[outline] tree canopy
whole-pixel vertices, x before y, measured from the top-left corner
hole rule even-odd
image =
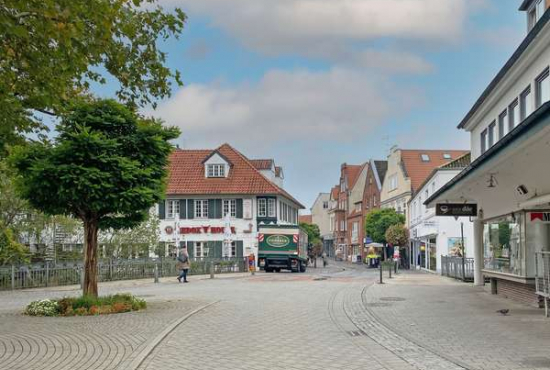
[[[385,209],[378,209],[374,210],[367,215],[365,221],[365,231],[367,236],[373,239],[374,242],[381,243],[387,243],[386,232],[390,226],[397,225],[404,225],[405,221],[405,216],[397,213],[394,209],[387,208]]]
[[[9,159],[12,166],[17,172],[15,183],[19,194],[35,208],[49,215],[64,214],[83,220],[85,239],[85,277],[84,294],[97,295],[97,237],[99,229],[120,229],[135,226],[147,218],[147,211],[164,196],[168,157],[173,148],[169,141],[178,137],[180,131],[175,128],[164,128],[160,122],[138,116],[134,110],[112,100],[98,100],[87,102],[81,101],[74,106],[57,127],[59,134],[52,143],[35,143],[15,148]]]
[[[165,12],[154,0],[3,0],[0,5],[0,95],[0,157],[4,154],[6,144],[22,143],[24,133],[37,132],[44,128],[39,114],[58,115],[70,109],[70,102],[76,97],[86,93],[92,84],[104,84],[110,81],[117,85],[116,97],[129,104],[143,106],[170,95],[172,82],[181,84],[180,73],[165,67],[166,54],[159,49],[158,42],[173,37],[177,38],[183,30],[186,16],[178,7],[172,13]]]
[[[402,225],[397,224],[389,227],[385,233],[386,241],[394,246],[398,246],[403,247],[407,246],[409,242],[409,231],[406,227]]]

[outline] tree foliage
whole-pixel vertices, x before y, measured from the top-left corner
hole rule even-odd
[[[299,227],[307,233],[308,237],[308,242],[314,245],[320,244],[322,242],[321,239],[320,230],[317,224],[310,224],[302,222],[300,222]]]
[[[365,231],[367,236],[373,239],[374,242],[381,243],[387,243],[386,232],[390,226],[397,225],[404,225],[405,221],[405,216],[397,213],[394,209],[387,208],[385,209],[378,209],[374,210],[367,215],[365,221]]]
[[[35,208],[49,215],[65,214],[83,221],[85,240],[85,275],[84,294],[97,295],[97,241],[99,229],[121,229],[135,226],[147,219],[147,211],[163,197],[167,172],[168,157],[173,148],[169,141],[178,137],[180,131],[175,128],[164,128],[160,122],[140,117],[130,108],[111,100],[99,100],[88,102],[80,102],[65,116],[57,127],[59,134],[53,143],[36,143],[16,148],[10,158],[10,162],[17,172],[16,185],[21,196]]]
[[[143,106],[170,95],[172,82],[181,83],[179,72],[171,70],[165,66],[166,54],[159,49],[158,43],[171,37],[178,38],[183,30],[186,15],[177,7],[173,13],[167,13],[153,0],[5,0],[0,3],[0,103],[0,157],[7,144],[21,142],[23,133],[39,131],[43,126],[36,114],[40,112],[55,115],[65,112],[74,98],[86,92],[91,84],[103,84],[113,81],[117,87],[116,95],[122,102]]]
[[[29,262],[30,253],[26,247],[18,242],[14,236],[13,231],[9,228],[0,223],[0,265],[15,264],[20,264]]]
[[[150,252],[155,251],[160,241],[160,236],[159,229],[160,221],[156,215],[150,215],[147,219],[135,227],[122,229],[112,229],[106,230],[99,235],[99,243],[104,249],[106,257],[128,258],[139,257],[148,257]]]
[[[389,227],[385,233],[385,237],[387,242],[394,246],[398,246],[403,247],[408,245],[409,241],[409,231],[406,227],[402,225],[397,224]]]

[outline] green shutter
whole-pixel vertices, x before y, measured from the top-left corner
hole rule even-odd
[[[242,219],[243,217],[243,199],[237,199],[236,202],[236,216],[238,219]]]
[[[237,242],[236,240],[236,257],[243,257],[243,242],[242,240],[238,240]]]
[[[179,201],[180,205],[180,219],[186,219],[187,217],[187,200],[181,200]]]
[[[216,207],[215,218],[220,219],[222,218],[223,209],[222,208],[222,200],[220,199],[216,199],[215,201]]]
[[[187,250],[190,258],[194,258],[194,242],[190,241],[187,241]]]
[[[222,258],[223,253],[223,242],[221,241],[209,241],[208,243],[207,241],[207,246],[209,249],[209,257],[214,258]]]
[[[187,218],[190,219],[194,219],[194,200],[190,199],[192,200],[188,200],[187,213]]]
[[[208,218],[212,219],[216,218],[216,200],[214,199],[209,199],[208,202]]]
[[[166,207],[164,199],[163,201],[159,202],[159,219],[165,219],[166,217]]]

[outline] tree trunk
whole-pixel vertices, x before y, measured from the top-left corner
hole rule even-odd
[[[98,220],[85,220],[84,223],[85,243],[84,264],[84,270],[85,272],[83,288],[83,295],[88,295],[96,297],[98,296],[98,286],[97,282],[98,278],[98,236]]]

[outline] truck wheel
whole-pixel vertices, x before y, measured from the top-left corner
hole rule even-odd
[[[302,262],[301,261],[300,266],[299,268],[301,273],[305,273],[306,272],[306,268],[307,268],[305,264]]]
[[[265,272],[268,273],[274,272],[273,271],[273,269],[269,268],[265,268]]]
[[[282,270],[280,268],[276,268],[275,271],[276,272],[278,273]]]

